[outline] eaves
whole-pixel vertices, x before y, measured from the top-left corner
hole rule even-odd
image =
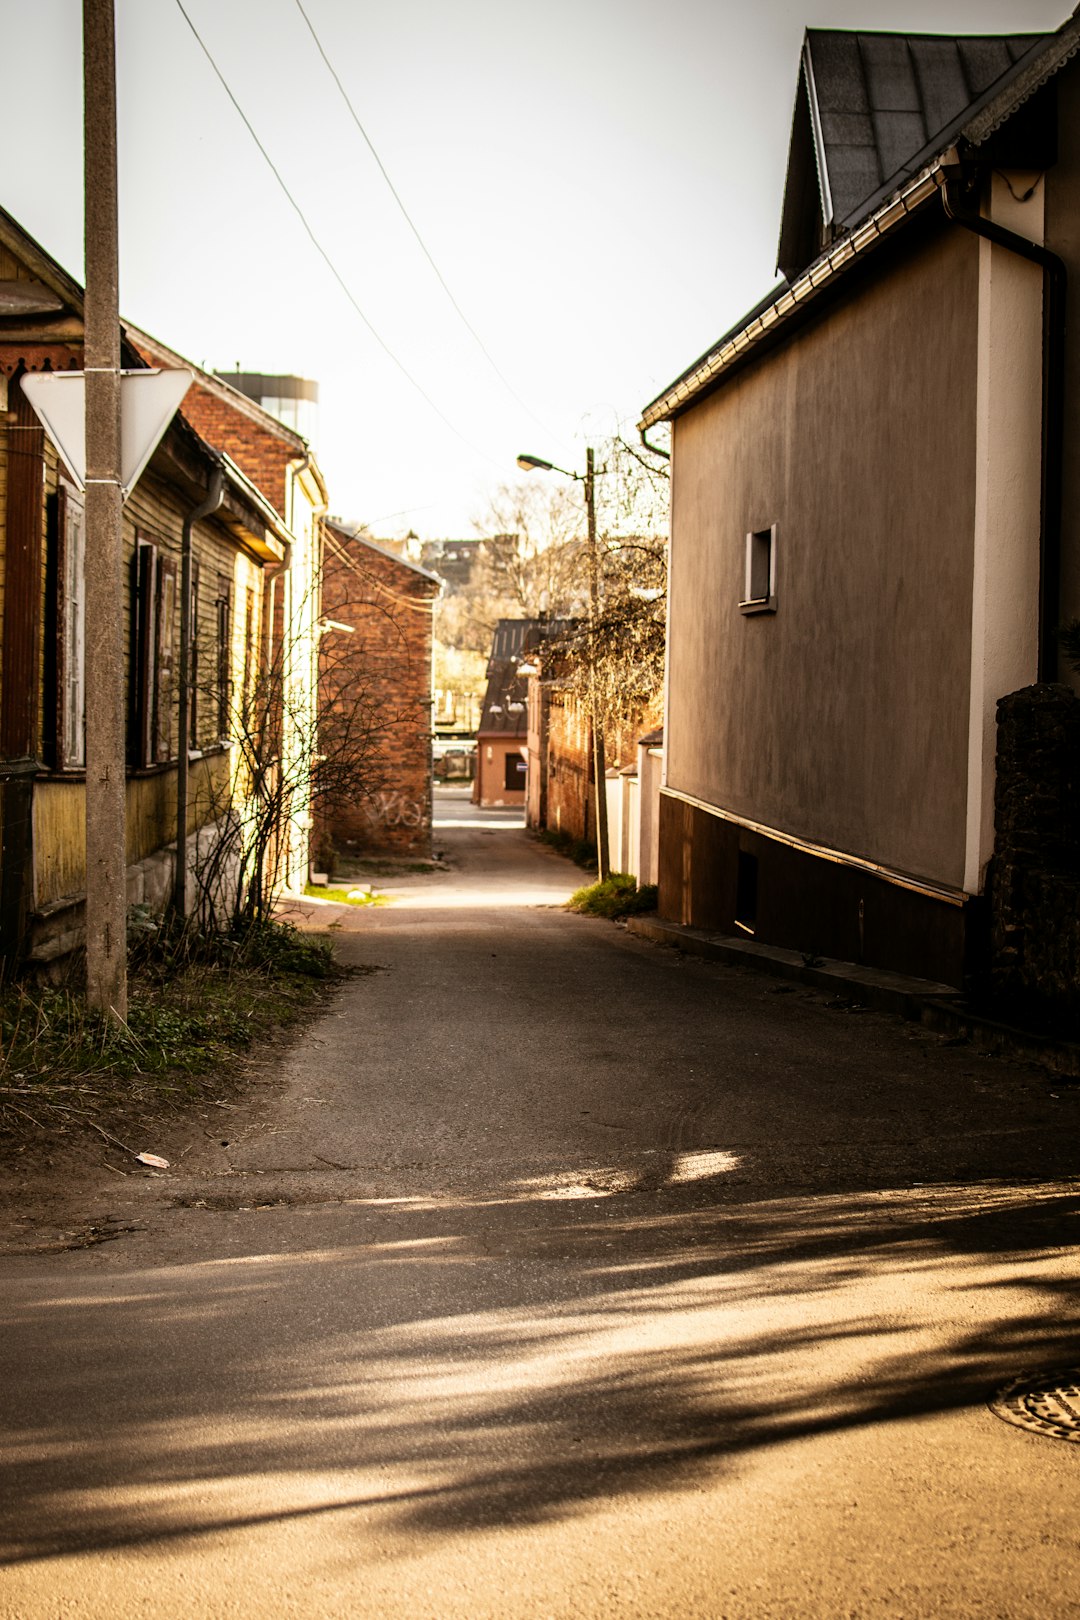
[[[804,308],[843,273],[898,230],[912,214],[923,208],[945,183],[944,153],[847,237],[816,262],[747,323],[711,351],[644,409],[639,425],[641,432],[674,418],[713,386],[733,365],[803,313]]]
[[[258,488],[226,453],[220,457],[226,480],[226,496],[223,507],[239,518],[246,532],[246,546],[260,561],[280,564],[287,557],[294,538],[273,507]]]
[[[1061,28],[1020,61],[1006,83],[966,112],[963,126],[943,139],[942,148],[911,178],[791,284],[699,360],[644,409],[639,426],[641,432],[675,417],[715,385],[734,365],[804,312],[803,308],[856,263],[907,223],[913,214],[923,209],[944,185],[948,169],[957,162],[957,150],[977,156],[979,146],[1061,70],[1080,50],[1080,8]]]

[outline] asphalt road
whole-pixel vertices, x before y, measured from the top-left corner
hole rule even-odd
[[[174,1167],[87,1190],[86,1218],[119,1235],[93,1247],[0,1258],[0,1392],[5,1438],[0,1506],[0,1615],[7,1617],[315,1617],[339,1620],[557,1620],[636,1617],[1043,1620],[1080,1613],[1080,1446],[1012,1428],[987,1410],[987,1395],[1021,1368],[1080,1364],[1078,1088],[817,993],[678,955],[557,907],[580,875],[502,817],[472,819],[444,804],[439,836],[455,869],[398,883],[382,909],[305,908],[310,927],[335,922],[343,956],[367,967],[239,1109],[220,1108],[156,1147]]]

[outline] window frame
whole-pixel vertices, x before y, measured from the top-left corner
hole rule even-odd
[[[770,525],[746,532],[745,543],[744,596],[738,603],[740,612],[745,615],[775,613],[777,609],[777,538],[778,526],[775,522]],[[760,588],[764,584],[764,595]]]
[[[232,635],[233,613],[232,584],[227,575],[218,573],[215,599],[216,671],[216,701],[218,737],[221,742],[230,741],[232,734]]]
[[[86,739],[85,504],[83,493],[60,472],[55,493],[48,558],[47,613],[49,648],[46,659],[43,746],[51,769],[81,774],[86,768]]]
[[[160,540],[142,530],[136,532],[136,543],[132,561],[131,693],[130,760],[134,769],[151,769],[175,763],[178,757],[177,687],[180,613],[180,559],[166,549]]]

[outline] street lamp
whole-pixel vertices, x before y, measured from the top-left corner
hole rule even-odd
[[[588,633],[588,662],[591,730],[593,738],[593,762],[595,789],[598,877],[602,882],[610,871],[606,784],[606,766],[602,712],[597,677],[596,627],[599,615],[600,573],[596,526],[595,493],[596,468],[593,447],[586,448],[586,469],[584,474],[564,469],[545,459],[523,453],[517,455],[517,465],[524,471],[553,471],[583,484],[586,504],[590,578]]]

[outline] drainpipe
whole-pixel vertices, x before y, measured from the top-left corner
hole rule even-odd
[[[962,227],[1038,265],[1043,270],[1043,366],[1041,502],[1038,661],[1038,682],[1055,682],[1058,676],[1057,639],[1060,614],[1060,567],[1063,496],[1063,466],[1067,271],[1062,259],[1048,249],[989,220],[959,211],[954,182],[950,180],[941,188],[945,215]]]
[[[651,453],[666,460],[670,460],[670,452],[663,449],[649,442],[647,435],[648,428],[643,427],[639,427],[639,438],[643,447]]]
[[[192,557],[194,525],[220,508],[224,497],[224,470],[218,464],[212,471],[207,496],[184,517],[182,533],[180,611],[180,643],[178,677],[179,699],[179,743],[177,776],[176,855],[173,900],[174,911],[182,922],[187,913],[186,833],[189,785],[190,662]]]

